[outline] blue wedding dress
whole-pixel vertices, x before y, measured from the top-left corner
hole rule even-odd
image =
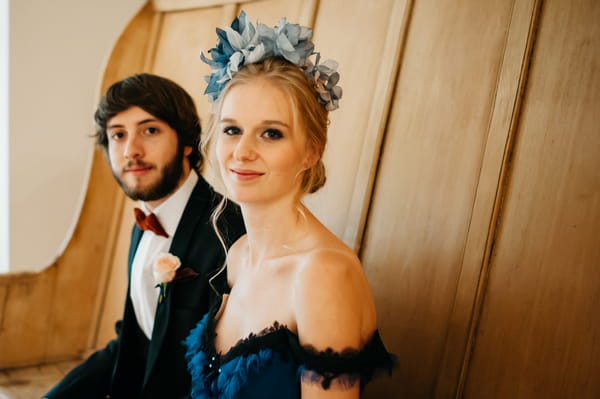
[[[271,326],[240,341],[224,354],[217,353],[214,344],[216,307],[203,317],[184,342],[187,348],[186,358],[192,381],[191,399],[245,399],[300,398],[300,382],[319,384],[325,389],[348,388],[359,382],[361,388],[379,372],[384,371],[390,373],[395,364],[395,357],[387,352],[376,329],[371,338],[361,350],[348,349],[340,353],[332,350],[318,351],[308,345],[300,345],[298,336],[284,326],[276,322]]]

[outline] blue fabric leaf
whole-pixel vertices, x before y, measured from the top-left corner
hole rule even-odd
[[[288,24],[286,18],[281,18],[278,25],[272,28],[260,23],[255,28],[243,10],[228,28],[222,29],[217,28],[217,45],[208,51],[211,60],[202,53],[200,59],[209,65],[214,71],[210,76],[205,94],[209,96],[210,103],[216,101],[227,83],[237,71],[246,65],[260,62],[266,58],[274,56],[283,58],[304,70],[307,78],[314,80],[317,85],[317,94],[319,102],[326,105],[328,110],[337,109],[338,103],[332,99],[339,100],[341,92],[337,85],[339,78],[337,71],[337,63],[330,61],[319,64],[321,54],[314,52],[314,44],[309,40],[312,36],[312,29],[296,24]],[[314,55],[316,59],[314,65],[308,58]],[[334,90],[336,94],[331,93],[325,94]]]

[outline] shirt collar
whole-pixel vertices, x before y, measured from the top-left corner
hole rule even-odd
[[[199,178],[195,171],[192,170],[182,185],[162,203],[152,211],[147,206],[143,201],[141,204],[141,209],[147,214],[153,212],[157,217],[163,227],[170,237],[174,235],[180,219],[190,196]]]

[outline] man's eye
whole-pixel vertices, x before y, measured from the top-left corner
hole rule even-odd
[[[271,140],[275,140],[283,138],[283,134],[280,130],[276,129],[268,129],[263,133],[263,137],[264,137]]]
[[[149,134],[154,134],[159,132],[158,128],[154,127],[150,127],[146,129]]]
[[[116,133],[111,134],[111,139],[116,140],[122,139],[124,137],[124,133],[120,132],[116,132]]]
[[[223,130],[223,133],[227,135],[237,135],[241,133],[241,131],[239,128],[231,126],[227,127],[226,126]]]

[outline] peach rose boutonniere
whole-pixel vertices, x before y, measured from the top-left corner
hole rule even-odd
[[[181,260],[175,255],[168,253],[160,253],[155,262],[153,272],[154,278],[156,285],[160,290],[158,300],[159,305],[167,297],[169,285],[171,283],[194,277],[199,274],[190,268],[181,268]]]

